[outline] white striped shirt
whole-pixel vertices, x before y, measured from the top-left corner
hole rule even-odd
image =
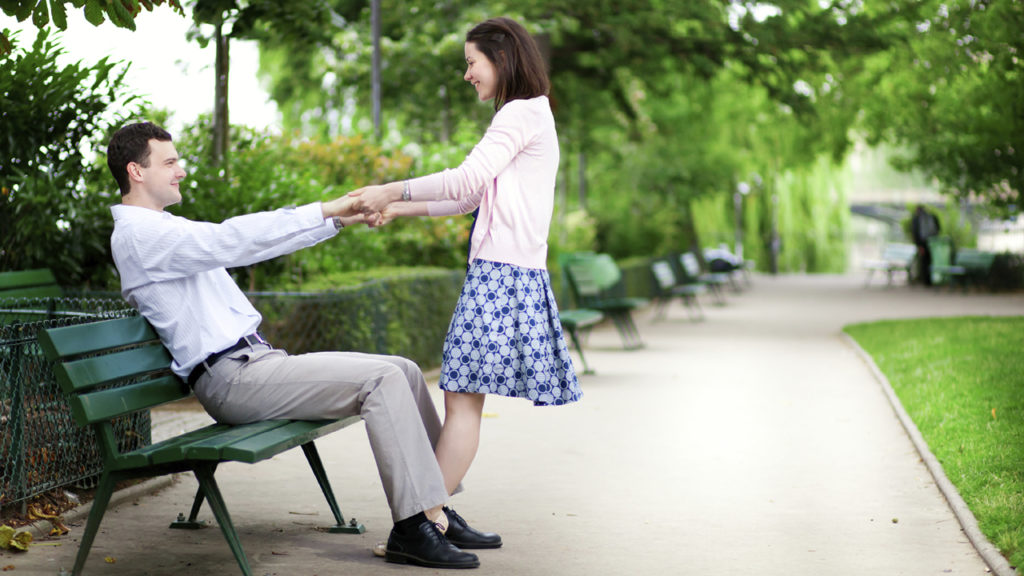
[[[193,221],[161,211],[121,204],[110,207],[115,223],[111,244],[114,262],[119,272],[123,297],[151,323],[174,358],[171,370],[185,379],[193,368],[211,354],[228,348],[244,336],[257,330],[262,318],[227,272],[226,268],[245,266],[290,253],[335,236],[337,230],[330,219],[324,219],[320,202],[296,208],[288,208],[233,217],[219,224]]]

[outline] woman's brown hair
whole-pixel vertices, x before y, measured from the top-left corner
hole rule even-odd
[[[494,102],[495,111],[511,100],[535,98],[549,93],[550,84],[544,62],[537,44],[523,26],[512,19],[501,17],[487,20],[479,24],[467,33],[466,42],[471,43],[492,62],[497,72],[498,80]]]

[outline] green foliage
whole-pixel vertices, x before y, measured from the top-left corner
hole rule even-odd
[[[41,30],[51,23],[61,30],[67,30],[67,11],[68,5],[74,8],[82,8],[86,19],[96,27],[108,20],[118,27],[135,30],[135,19],[143,10],[152,11],[157,6],[166,4],[181,15],[182,9],[178,0],[10,0],[0,4],[0,8],[6,16],[11,16],[22,22],[31,17],[34,25]],[[5,56],[11,52],[12,48],[9,31],[5,30],[0,34],[0,57]]]
[[[103,186],[94,186],[106,171],[105,167],[88,163],[87,155],[101,143],[99,139],[118,118],[109,119],[108,110],[116,105],[130,107],[135,99],[124,94],[120,84],[126,71],[103,59],[92,67],[80,62],[61,68],[55,62],[63,51],[44,30],[39,32],[31,49],[15,51],[11,57],[0,60],[0,135],[0,225],[4,232],[0,242],[0,269],[51,268],[62,285],[78,285],[96,282],[103,284],[110,276],[109,239],[112,223],[107,207],[115,201],[108,175]]]
[[[889,380],[900,400],[949,478],[970,508],[987,538],[1000,549],[1011,565],[1024,566],[1024,364],[1020,352],[1024,339],[1024,318],[967,317],[883,322],[850,326],[844,328],[872,357]]]
[[[884,141],[907,145],[908,152],[897,165],[904,168],[920,168],[957,197],[979,197],[1012,213],[1020,207],[1020,192],[1024,186],[1024,118],[1018,108],[1024,83],[1020,60],[1024,45],[1020,31],[1024,26],[1024,7],[1021,3],[965,0],[932,0],[916,4],[904,23],[901,41],[885,54],[864,60],[865,82],[872,97],[864,99],[865,123],[873,142]]]
[[[232,216],[331,199],[363,185],[408,177],[412,160],[401,153],[385,151],[358,136],[328,140],[310,140],[272,134],[241,127],[233,127],[232,153],[226,166],[214,167],[208,160],[210,118],[204,117],[176,137],[176,147],[188,174],[183,184],[183,203],[170,211],[194,220],[218,222]],[[252,291],[277,289],[309,290],[310,283],[334,273],[362,270],[385,266],[421,265],[460,268],[465,265],[469,220],[465,217],[401,219],[382,229],[369,229],[361,225],[349,227],[331,240],[301,251],[236,271],[239,280]]]

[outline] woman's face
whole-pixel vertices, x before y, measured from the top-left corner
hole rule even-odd
[[[477,48],[475,43],[468,41],[465,45],[465,56],[467,64],[467,68],[464,79],[473,85],[477,92],[480,101],[487,101],[495,97],[497,88],[497,72],[492,62],[481,52]]]

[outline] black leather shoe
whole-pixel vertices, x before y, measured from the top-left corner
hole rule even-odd
[[[393,528],[388,539],[385,556],[386,561],[395,563],[416,565],[433,568],[477,568],[480,564],[478,557],[474,554],[462,551],[452,545],[432,522],[425,521],[416,526],[413,534],[403,535]]]
[[[461,549],[490,549],[502,547],[502,541],[499,534],[487,532],[481,532],[469,526],[467,522],[457,513],[449,507],[444,507],[443,510],[449,520],[449,525],[445,535],[449,542]]]

